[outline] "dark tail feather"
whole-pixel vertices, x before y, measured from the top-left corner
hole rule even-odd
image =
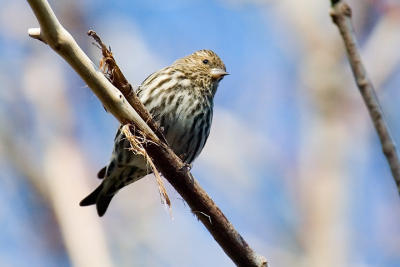
[[[98,173],[97,176],[99,179],[103,179],[105,177],[107,166],[103,167]]]
[[[100,217],[104,215],[114,195],[109,195],[101,194],[98,199],[96,205],[97,212]]]
[[[99,216],[103,216],[105,213],[113,196],[114,195],[107,195],[102,192],[103,188],[103,183],[102,183],[90,194],[80,202],[80,206],[87,206],[91,205],[96,204],[96,206],[97,212]]]
[[[96,204],[97,201],[103,188],[103,183],[101,183],[96,189],[85,198],[78,204],[81,206],[87,206],[91,205]]]

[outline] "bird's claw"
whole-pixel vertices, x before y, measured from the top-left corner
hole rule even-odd
[[[192,167],[192,165],[187,163],[183,163],[185,164],[181,167],[180,171],[184,173],[187,173],[189,175],[191,183],[195,182],[194,181],[194,178],[192,174],[191,175],[190,171]]]
[[[190,171],[192,167],[192,165],[187,163],[183,163],[185,164],[181,167],[180,171],[185,172],[190,172]]]

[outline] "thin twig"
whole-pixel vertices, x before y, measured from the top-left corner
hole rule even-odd
[[[154,163],[146,151],[144,146],[147,141],[143,138],[141,134],[137,134],[136,131],[131,131],[130,125],[125,125],[121,127],[121,132],[125,135],[131,146],[130,149],[136,154],[142,155],[146,160],[153,172],[157,182],[161,199],[163,204],[166,204],[170,209],[171,205],[171,202],[168,195],[162,179],[160,174]]]
[[[156,134],[164,143],[167,143],[162,131],[158,124],[153,120],[149,112],[145,109],[143,105],[139,105],[140,101],[133,89],[132,85],[126,79],[116,62],[111,51],[107,47],[102,41],[95,31],[89,30],[87,34],[92,37],[95,41],[101,48],[103,57],[101,61],[100,67],[103,68],[107,78],[109,79],[111,83],[121,91],[129,103],[144,120]]]
[[[212,221],[210,216],[205,213],[201,211],[191,211],[194,213],[199,213],[208,218],[210,223],[211,225],[212,223]]]
[[[331,0],[332,9],[330,14],[334,23],[337,25],[344,42],[349,60],[356,83],[363,98],[380,140],[383,152],[388,162],[388,163],[400,194],[400,162],[395,143],[391,135],[382,109],[377,98],[374,87],[367,74],[360,55],[351,20],[352,11],[348,4],[339,0]]]
[[[92,90],[99,98],[105,107],[109,111],[123,124],[134,124],[151,142],[145,142],[146,151],[153,161],[156,167],[185,200],[192,210],[203,212],[210,216],[209,219],[202,215],[195,215],[202,222],[230,258],[239,266],[268,266],[265,258],[255,253],[224,215],[218,207],[192,176],[183,162],[173,152],[166,143],[162,142],[136,111],[129,103],[124,95],[109,82],[100,71],[96,71],[93,64],[76,43],[70,34],[60,24],[46,0],[27,0],[38,19],[41,28],[40,37],[44,41],[67,61],[85,81]],[[144,109],[143,105],[139,101],[135,107],[140,106]]]

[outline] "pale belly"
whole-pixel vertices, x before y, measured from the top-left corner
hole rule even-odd
[[[168,121],[164,120],[164,123],[168,122],[168,126],[164,128],[164,133],[168,142],[168,143],[173,150],[181,159],[187,163],[191,163],[198,155],[201,151],[204,146],[206,141],[209,134],[209,126],[211,123],[211,118],[210,113],[204,113],[198,112],[193,116],[180,116],[172,120]]]

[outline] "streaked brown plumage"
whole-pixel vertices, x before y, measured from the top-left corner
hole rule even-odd
[[[173,150],[183,161],[189,164],[198,156],[204,146],[209,134],[213,111],[213,99],[220,80],[227,74],[225,66],[221,59],[211,50],[200,50],[192,54],[177,60],[173,64],[154,73],[145,80],[137,91],[138,96],[141,101],[164,130],[165,137]],[[80,206],[96,204],[98,215],[103,216],[113,196],[122,188],[148,174],[149,170],[143,157],[135,154],[128,150],[129,144],[124,135],[118,130],[110,163],[99,172],[98,177],[105,180],[91,194],[81,201]]]

